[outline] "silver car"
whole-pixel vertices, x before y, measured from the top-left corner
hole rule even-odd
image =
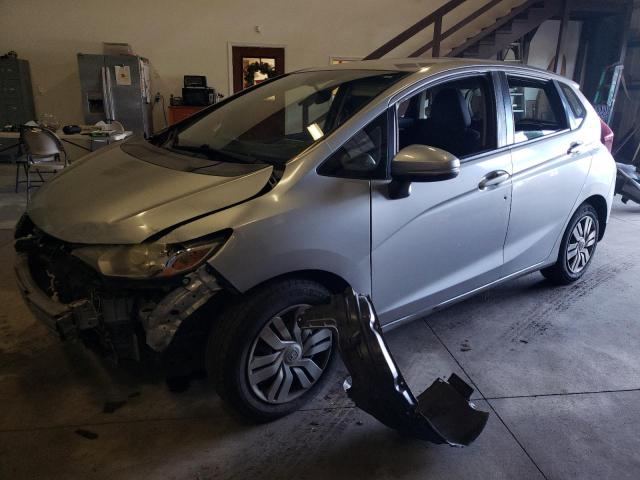
[[[139,359],[152,351],[163,355],[168,376],[175,379],[204,366],[222,397],[238,412],[261,421],[280,417],[301,406],[329,366],[336,339],[330,329],[301,329],[297,320],[305,309],[348,287],[371,298],[385,329],[402,324],[512,278],[538,270],[551,281],[566,285],[584,275],[604,234],[614,194],[616,166],[602,139],[600,118],[572,81],[540,70],[497,62],[404,59],[361,62],[299,71],[272,79],[222,101],[146,140],[137,138],[96,151],[57,175],[36,193],[16,229],[17,277],[23,296],[35,315],[65,339],[78,338],[117,359]]]

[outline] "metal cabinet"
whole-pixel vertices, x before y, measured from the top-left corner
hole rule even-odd
[[[35,120],[35,113],[29,66],[28,61],[22,59],[8,58],[0,59],[0,127],[8,124],[15,125],[19,125],[31,120]]]

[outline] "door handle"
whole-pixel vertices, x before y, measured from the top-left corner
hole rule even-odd
[[[584,142],[580,141],[574,141],[576,142],[572,142],[567,152],[568,155],[579,154],[581,151],[581,147],[583,146]]]
[[[105,120],[108,120],[112,118],[110,110],[110,99],[108,89],[108,85],[106,75],[106,67],[101,67],[101,81],[103,100],[103,107],[105,116]]]
[[[109,107],[110,115],[108,119],[111,121],[116,120],[116,115],[114,101],[113,99],[112,82],[111,78],[110,67],[105,67],[106,78],[108,98]]]
[[[478,186],[480,190],[484,190],[493,187],[495,187],[508,180],[512,176],[506,171],[502,170],[498,170],[489,173],[483,177]]]

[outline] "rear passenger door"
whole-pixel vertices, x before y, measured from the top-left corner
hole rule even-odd
[[[529,76],[515,73],[503,76],[503,84],[508,96],[506,102],[510,107],[511,113],[508,118],[513,167],[512,183],[513,187],[510,221],[505,246],[505,276],[545,262],[553,251],[556,242],[562,234],[565,223],[573,211],[577,199],[588,175],[591,163],[591,148],[581,139],[579,122],[571,126],[574,119],[565,108],[558,83],[542,76]]]

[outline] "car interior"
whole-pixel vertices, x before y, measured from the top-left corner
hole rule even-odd
[[[422,144],[442,149],[460,158],[469,157],[496,147],[495,117],[491,101],[492,96],[489,82],[483,77],[472,77],[438,85],[415,95],[401,103],[398,108],[399,143],[400,149],[413,144]]]
[[[515,143],[520,143],[554,133],[567,128],[566,117],[563,113],[558,96],[553,83],[510,76],[508,80],[513,109],[515,132]]]

